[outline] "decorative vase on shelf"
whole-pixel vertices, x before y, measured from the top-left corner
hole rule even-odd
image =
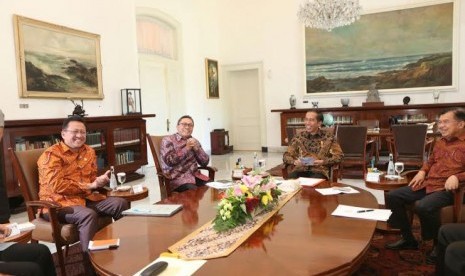
[[[342,106],[344,107],[348,107],[349,105],[350,99],[348,98],[342,98],[341,101]]]
[[[404,105],[408,105],[410,101],[411,100],[409,96],[407,96],[403,98],[403,103]]]
[[[291,95],[289,99],[290,105],[291,107],[289,108],[294,109],[296,108],[296,99],[295,95]]]

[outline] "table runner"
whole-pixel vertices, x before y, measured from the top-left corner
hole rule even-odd
[[[214,230],[212,220],[208,222],[187,236],[168,248],[173,253],[178,254],[181,259],[189,260],[204,259],[210,259],[227,256],[233,252],[238,247],[270,218],[280,210],[300,189],[300,188],[292,192],[284,193],[280,196],[278,205],[273,209],[267,212],[261,213],[253,217],[253,219],[244,224],[224,232],[219,233]]]

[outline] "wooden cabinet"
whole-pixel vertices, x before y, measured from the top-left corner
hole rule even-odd
[[[390,124],[390,120],[394,119],[399,123],[414,123],[431,122],[436,121],[440,112],[446,109],[454,107],[465,107],[465,103],[446,103],[442,104],[403,105],[381,106],[346,107],[328,108],[319,108],[318,110],[332,115],[336,124],[356,124],[358,120],[370,120],[375,119],[379,120],[380,128],[389,128]],[[303,119],[307,111],[313,109],[277,109],[270,112],[280,112],[281,134],[281,145],[286,146],[288,134],[295,130],[295,128],[301,128],[304,126]]]
[[[115,166],[116,172],[126,172],[128,175],[128,181],[142,176],[135,174],[135,171],[147,163],[146,128],[146,122],[143,118],[150,117],[155,117],[154,113],[145,115],[112,116],[92,117],[86,117],[87,132],[86,143],[96,151],[99,173],[106,171],[111,166]],[[17,151],[39,148],[45,148],[60,141],[62,135],[60,135],[63,118],[57,119],[21,120],[5,121],[5,127],[1,150],[1,161],[2,181],[5,185],[7,189],[8,197],[20,196],[20,190],[17,183],[7,151],[10,146]]]
[[[215,130],[210,133],[211,143],[211,153],[214,155],[220,155],[228,153],[232,151],[232,146],[229,145],[229,135],[228,131],[220,130]]]

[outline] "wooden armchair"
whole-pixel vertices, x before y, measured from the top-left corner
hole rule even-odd
[[[166,136],[153,136],[147,133],[147,137],[148,141],[154,161],[159,183],[161,199],[165,199],[167,197],[171,195],[171,189],[169,184],[170,176],[163,173],[161,166],[161,141]],[[209,181],[214,181],[215,177],[216,168],[208,166],[204,167],[199,166],[199,170],[207,170],[208,172]]]
[[[339,166],[339,179],[341,179],[345,169],[347,168],[352,167],[359,167],[360,175],[362,179],[367,172],[367,167],[374,153],[375,144],[373,139],[367,139],[367,127],[365,126],[341,125],[337,127],[336,134],[336,138],[344,154],[344,157]],[[370,148],[369,152],[366,148]]]
[[[39,200],[38,194],[39,190],[38,168],[37,161],[45,149],[38,149],[15,152],[12,148],[8,148],[9,155],[16,175],[26,204],[29,221],[35,225],[35,229],[32,232],[32,242],[44,241],[45,242],[55,243],[56,248],[61,271],[61,275],[66,275],[64,260],[64,255],[67,255],[67,250],[70,245],[79,241],[79,235],[75,224],[63,224],[59,222],[57,215],[57,210],[62,206],[55,202]],[[99,220],[99,229],[113,222],[111,217],[102,217]],[[48,221],[38,215],[39,209],[48,209],[50,221]],[[63,247],[65,247],[65,254],[63,254]]]
[[[403,162],[406,168],[412,168],[417,169],[421,168],[425,160],[425,156],[431,151],[434,140],[433,138],[427,138],[427,125],[421,124],[416,125],[396,125],[392,126],[393,137],[388,137],[386,138],[388,145],[390,151],[393,155],[395,162]]]

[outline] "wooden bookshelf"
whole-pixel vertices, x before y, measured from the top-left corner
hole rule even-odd
[[[356,124],[358,120],[368,120],[377,119],[380,123],[380,128],[390,128],[390,118],[396,118],[399,123],[423,123],[436,121],[440,112],[446,109],[454,107],[465,107],[464,101],[458,103],[427,104],[409,105],[372,106],[348,107],[320,108],[316,110],[332,115],[336,124]],[[270,112],[280,112],[281,140],[281,145],[287,145],[287,133],[292,132],[294,128],[300,128],[304,126],[303,120],[306,112],[313,109],[275,109]]]
[[[126,172],[128,175],[128,181],[144,176],[135,173],[140,167],[147,164],[146,127],[146,122],[144,118],[151,117],[155,117],[155,114],[146,114],[144,115],[110,116],[92,117],[86,117],[87,132],[86,143],[96,151],[99,173],[106,171],[111,166],[115,166],[116,172]],[[0,166],[2,181],[6,186],[8,197],[15,197],[21,194],[6,150],[11,147],[18,151],[39,148],[45,148],[60,141],[61,137],[60,132],[64,118],[57,118],[55,119],[23,120],[15,120],[5,121],[4,136],[0,150],[1,156],[1,166]]]

